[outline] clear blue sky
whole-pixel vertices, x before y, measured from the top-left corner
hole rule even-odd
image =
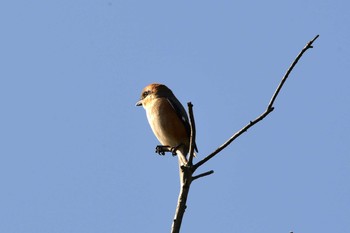
[[[0,2],[0,108],[0,232],[7,233],[132,233],[136,232],[155,233],[169,232],[179,189],[177,159],[170,156],[160,157],[153,152],[157,142],[148,125],[144,110],[134,106],[143,87],[152,82],[160,82],[169,86],[185,106],[188,101],[193,102],[197,126],[198,159],[204,157],[240,128],[262,112],[287,68],[305,44],[316,35],[321,34],[313,48],[306,53],[291,75],[275,104],[275,111],[202,168],[201,172],[212,169],[216,173],[193,183],[181,232],[204,232],[284,233],[293,232],[341,233],[350,232],[350,76],[350,26],[349,0],[240,1],[141,1],[91,0],[29,1],[17,0]]]

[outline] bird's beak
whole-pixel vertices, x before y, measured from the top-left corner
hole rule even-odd
[[[137,106],[142,106],[142,100],[140,100],[134,105]]]

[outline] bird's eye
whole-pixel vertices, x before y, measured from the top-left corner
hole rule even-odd
[[[150,93],[149,89],[148,91],[144,91],[142,94],[143,99],[144,98],[147,97]]]

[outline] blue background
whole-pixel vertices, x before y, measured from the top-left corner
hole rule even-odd
[[[276,109],[263,121],[249,130],[199,171],[215,170],[214,174],[193,183],[181,232],[273,232],[327,232],[339,233],[350,232],[350,148],[349,144],[350,94],[349,68],[350,64],[350,25],[349,2],[344,0],[242,1],[138,1],[94,0],[28,1],[18,0],[0,2],[0,108],[0,233],[52,233],[169,232],[177,200],[179,184],[176,158],[156,156],[154,149],[158,143],[150,129],[143,109],[134,106],[144,86],[154,82],[163,83],[170,87],[185,106],[188,101],[193,102],[197,128],[198,160],[213,151],[236,131],[263,112],[283,74],[306,43],[319,33],[320,37],[314,44],[315,48],[307,51],[291,75],[275,104]]]

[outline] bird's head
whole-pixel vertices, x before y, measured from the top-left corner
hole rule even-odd
[[[173,96],[173,94],[171,90],[166,86],[162,84],[154,83],[146,86],[142,91],[140,99],[136,104],[136,106],[142,106],[145,108],[149,102],[150,103],[152,100],[163,97],[169,98]]]

